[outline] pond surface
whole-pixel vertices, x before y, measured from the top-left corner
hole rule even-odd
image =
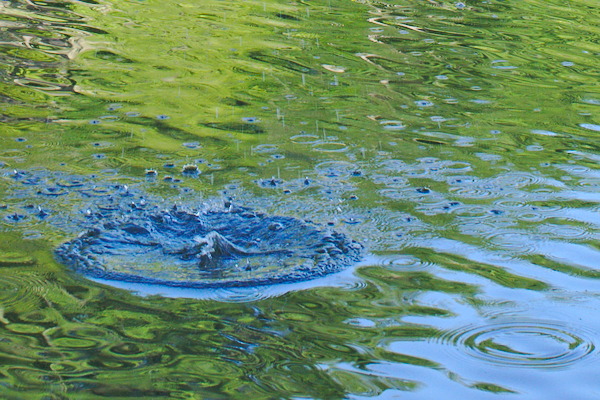
[[[322,399],[597,399],[600,337],[600,87],[600,9],[596,0],[381,1],[317,0],[218,1],[124,0],[51,1],[5,0],[0,3],[0,396],[6,399],[96,399],[100,398],[231,399],[317,398]],[[56,261],[54,250],[89,227],[89,216],[106,207],[106,198],[125,186],[145,195],[149,204],[162,209],[223,204],[223,198],[266,215],[295,218],[328,227],[364,246],[365,260],[341,274],[295,284],[178,292],[88,279]],[[24,182],[25,173],[45,179]]]

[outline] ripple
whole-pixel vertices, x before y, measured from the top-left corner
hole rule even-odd
[[[0,277],[0,303],[1,307],[8,311],[14,308],[31,310],[36,308],[39,304],[40,296],[44,294],[46,290],[43,277],[40,277],[35,274],[28,273],[6,274],[4,268]]]
[[[349,162],[339,161],[330,161],[326,162],[323,162],[316,165],[315,169],[319,175],[324,176],[330,178],[345,178],[351,176],[354,172],[359,170],[358,166]]]
[[[518,321],[514,322],[500,322],[482,326],[467,326],[444,334],[440,340],[463,350],[465,354],[495,365],[531,368],[558,368],[573,364],[589,356],[595,352],[595,345],[590,339],[570,331],[571,328],[556,322],[540,321]]]
[[[431,262],[423,260],[411,255],[399,254],[372,255],[370,260],[372,264],[380,265],[388,269],[404,271],[422,271],[431,269],[434,266]]]
[[[573,226],[567,225],[562,225],[544,224],[539,227],[540,232],[547,233],[554,237],[558,237],[566,239],[582,239],[589,238],[593,235],[589,230],[582,227]]]
[[[492,233],[486,236],[486,239],[503,248],[508,250],[520,252],[522,254],[531,254],[539,252],[537,244],[545,239],[543,238],[537,237],[530,234],[512,231],[495,229]]]
[[[396,120],[382,120],[384,121],[380,121],[380,123],[384,129],[389,130],[402,130],[406,128],[402,121]]]
[[[299,135],[295,135],[290,138],[293,143],[302,144],[314,144],[319,142],[320,138],[319,137],[315,135],[305,134],[301,134]]]
[[[543,178],[526,172],[508,172],[510,173],[503,174],[491,179],[490,182],[496,187],[501,190],[505,188],[521,188],[532,185],[539,184],[542,182]]]
[[[260,145],[254,146],[252,150],[253,150],[254,153],[263,154],[268,153],[272,153],[280,149],[279,148],[278,146],[273,144],[262,144]]]
[[[345,144],[340,142],[327,142],[323,143],[317,143],[313,146],[313,150],[323,152],[342,152],[346,151],[349,147]]]

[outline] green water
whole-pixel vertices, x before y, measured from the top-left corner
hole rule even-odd
[[[389,1],[312,0],[298,1],[0,1],[0,315],[0,397],[8,399],[170,399],[387,398],[426,399],[597,399],[600,332],[600,172],[599,5],[591,0]],[[203,298],[147,296],[89,281],[53,261],[52,249],[77,234],[69,220],[88,205],[56,197],[14,196],[19,186],[10,176],[13,169],[58,171],[132,185],[166,199],[165,204],[216,201],[224,196],[263,212],[327,223],[366,246],[368,258],[346,278],[274,292],[261,287],[249,293],[203,293]],[[27,213],[26,205],[54,210],[47,219],[10,220],[14,213]],[[196,178],[181,175],[186,164],[196,164],[202,173]],[[157,170],[157,178],[146,178],[147,169]]]

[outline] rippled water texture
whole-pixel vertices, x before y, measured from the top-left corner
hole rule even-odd
[[[592,0],[465,1],[409,0],[401,2],[332,0],[297,1],[9,1],[0,2],[0,395],[7,399],[189,398],[452,399],[599,399],[600,287],[599,56],[600,7]],[[301,221],[364,244],[364,262],[344,275],[295,284],[171,291],[125,282],[89,279],[56,251],[119,213],[119,221],[149,217],[175,209],[195,216],[226,201],[253,210],[259,217]],[[148,263],[143,240],[135,245],[137,263],[127,254],[129,270],[169,272],[171,281],[187,277]],[[93,247],[92,255],[113,266],[115,248]],[[244,250],[210,237],[239,256]],[[274,255],[249,257],[259,265]],[[110,204],[132,192],[136,199]],[[112,224],[103,232],[115,240]]]

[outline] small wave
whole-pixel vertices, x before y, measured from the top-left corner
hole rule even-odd
[[[527,368],[559,368],[573,364],[589,356],[596,351],[596,347],[592,340],[588,338],[585,331],[573,332],[573,327],[568,327],[558,322],[529,320],[524,321],[516,321],[498,322],[480,326],[468,326],[446,332],[438,339],[442,342],[453,346],[465,354],[491,364]]]

